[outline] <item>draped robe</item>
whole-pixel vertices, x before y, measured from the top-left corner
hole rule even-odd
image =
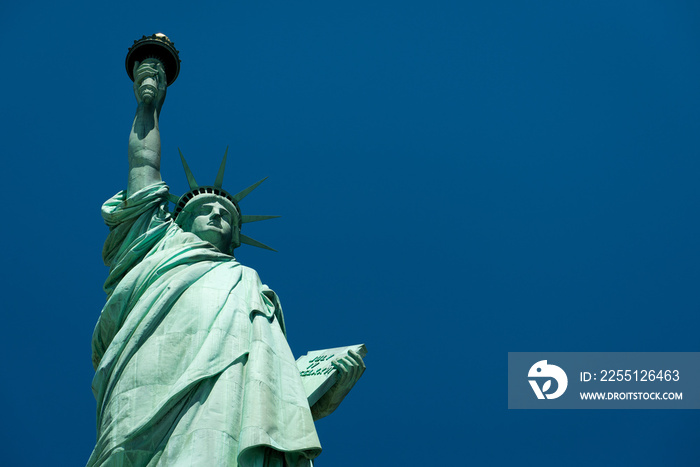
[[[175,224],[167,210],[168,189],[162,181],[127,197],[122,191],[106,202],[101,212],[110,230],[102,255],[110,271],[105,287],[108,297],[92,336],[93,361],[96,371],[92,386],[97,403],[97,443],[87,466],[220,466],[308,466],[321,449],[296,364],[286,340],[282,310],[276,294],[262,284],[256,272]]]

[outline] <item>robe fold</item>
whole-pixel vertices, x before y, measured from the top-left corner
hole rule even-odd
[[[122,191],[106,202],[101,212],[110,230],[102,255],[111,270],[104,286],[108,296],[92,338],[93,361],[96,371],[92,386],[97,403],[97,443],[87,466],[308,466],[321,449],[296,364],[286,340],[282,310],[277,295],[262,284],[256,272],[175,224],[167,210],[168,188],[162,181],[127,197]]]

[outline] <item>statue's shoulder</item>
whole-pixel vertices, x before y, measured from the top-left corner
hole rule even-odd
[[[240,268],[242,276],[248,278],[255,279],[256,277],[259,281],[259,277],[258,274],[256,270],[250,267],[244,265],[240,263],[238,263],[238,267]]]
[[[242,279],[249,283],[255,283],[259,288],[264,289],[270,289],[265,285],[263,284],[257,271],[251,267],[245,266],[239,263],[239,268],[241,268],[241,275]]]

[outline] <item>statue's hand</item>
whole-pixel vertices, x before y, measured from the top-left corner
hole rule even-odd
[[[337,359],[331,362],[338,372],[336,383],[316,403],[312,408],[313,419],[317,420],[330,414],[337,408],[345,397],[360,378],[366,369],[365,365],[360,355],[350,349],[347,356]]]
[[[138,104],[144,103],[148,105],[154,104],[159,113],[165,99],[167,87],[167,83],[163,65],[158,59],[149,58],[141,62],[135,62],[134,67],[134,92]]]
[[[349,350],[348,355],[335,360],[331,364],[339,371],[337,382],[330,388],[329,393],[342,394],[341,400],[349,392],[365,371],[366,367],[360,355],[353,350]]]

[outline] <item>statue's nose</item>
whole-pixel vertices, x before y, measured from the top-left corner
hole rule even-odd
[[[212,209],[210,216],[211,219],[220,219],[222,216],[221,210],[222,209],[214,207],[216,208]]]

